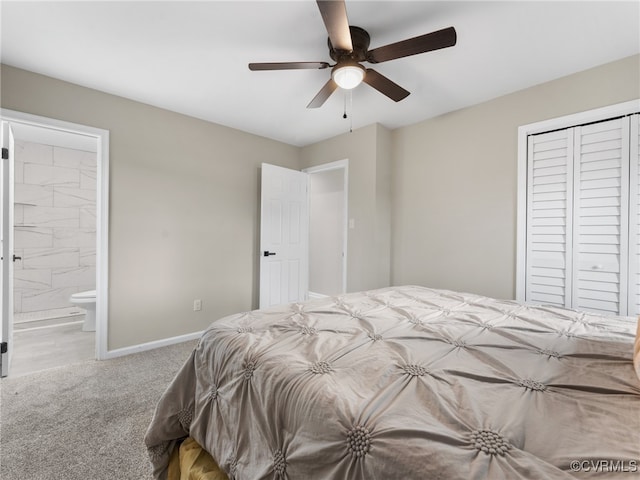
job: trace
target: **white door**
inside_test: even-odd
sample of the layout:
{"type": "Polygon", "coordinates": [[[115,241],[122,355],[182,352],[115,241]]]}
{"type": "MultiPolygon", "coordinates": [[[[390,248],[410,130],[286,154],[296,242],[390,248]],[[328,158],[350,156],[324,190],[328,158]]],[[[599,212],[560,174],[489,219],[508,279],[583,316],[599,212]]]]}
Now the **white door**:
{"type": "Polygon", "coordinates": [[[528,144],[527,201],[527,235],[525,301],[562,306],[582,310],[617,315],[635,315],[640,309],[640,237],[639,150],[638,115],[623,117],[530,136],[528,144]]]}
{"type": "Polygon", "coordinates": [[[0,198],[1,204],[0,227],[0,241],[2,245],[2,256],[0,281],[1,285],[0,308],[2,315],[2,319],[0,343],[1,347],[0,354],[0,376],[7,376],[9,372],[12,344],[13,290],[12,284],[13,276],[13,163],[14,148],[13,135],[8,122],[2,122],[2,133],[1,137],[2,151],[2,168],[0,168],[0,185],[1,191],[0,198]]]}
{"type": "Polygon", "coordinates": [[[528,146],[527,203],[527,230],[526,301],[571,308],[572,236],[572,226],[571,217],[573,194],[573,129],[564,130],[530,136],[528,146]]]}
{"type": "Polygon", "coordinates": [[[260,263],[260,308],[306,300],[308,292],[308,175],[302,172],[262,163],[261,193],[260,263]]]}
{"type": "Polygon", "coordinates": [[[624,117],[583,126],[575,127],[574,160],[573,250],[574,258],[572,308],[609,314],[627,315],[627,292],[629,221],[629,119],[624,117]]]}

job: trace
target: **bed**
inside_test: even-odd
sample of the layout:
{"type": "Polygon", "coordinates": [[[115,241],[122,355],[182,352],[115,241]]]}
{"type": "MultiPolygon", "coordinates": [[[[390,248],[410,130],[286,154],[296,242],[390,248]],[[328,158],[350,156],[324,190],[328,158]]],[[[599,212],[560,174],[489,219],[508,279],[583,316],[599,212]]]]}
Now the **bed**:
{"type": "Polygon", "coordinates": [[[640,476],[640,381],[634,367],[635,318],[609,317],[552,307],[523,305],[470,294],[412,286],[401,286],[342,295],[228,316],[213,322],[159,401],[145,440],[156,479],[167,479],[171,456],[187,437],[203,448],[230,480],[289,479],[538,479],[591,478],[606,471],[606,479],[640,476]]]}

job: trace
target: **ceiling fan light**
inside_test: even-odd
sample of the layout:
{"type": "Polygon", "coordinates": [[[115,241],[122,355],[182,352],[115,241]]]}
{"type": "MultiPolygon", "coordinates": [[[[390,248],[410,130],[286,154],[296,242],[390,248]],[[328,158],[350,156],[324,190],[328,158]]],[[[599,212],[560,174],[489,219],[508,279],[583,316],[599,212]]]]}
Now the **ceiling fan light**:
{"type": "Polygon", "coordinates": [[[365,73],[364,68],[358,64],[350,64],[335,67],[332,72],[332,78],[338,86],[344,89],[352,89],[358,86],[363,80],[365,73]]]}

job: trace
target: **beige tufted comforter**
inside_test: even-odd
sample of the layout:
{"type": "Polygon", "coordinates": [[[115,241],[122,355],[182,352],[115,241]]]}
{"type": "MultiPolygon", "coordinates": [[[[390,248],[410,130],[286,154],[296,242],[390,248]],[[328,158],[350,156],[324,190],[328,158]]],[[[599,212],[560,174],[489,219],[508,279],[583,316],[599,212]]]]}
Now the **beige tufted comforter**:
{"type": "Polygon", "coordinates": [[[231,479],[347,479],[351,480],[426,479],[491,479],[634,478],[640,474],[640,385],[632,364],[635,322],[628,318],[610,318],[555,308],[526,306],[479,296],[407,286],[351,294],[234,315],[212,322],[197,347],[160,400],[145,439],[156,477],[163,480],[171,451],[179,440],[189,435],[206,448],[231,479]]]}

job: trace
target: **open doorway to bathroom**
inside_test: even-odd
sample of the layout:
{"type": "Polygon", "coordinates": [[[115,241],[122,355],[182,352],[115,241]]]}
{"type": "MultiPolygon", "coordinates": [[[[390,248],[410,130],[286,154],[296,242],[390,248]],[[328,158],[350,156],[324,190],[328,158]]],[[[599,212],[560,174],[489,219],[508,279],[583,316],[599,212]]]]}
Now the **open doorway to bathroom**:
{"type": "Polygon", "coordinates": [[[14,263],[13,299],[14,313],[14,354],[12,360],[12,376],[85,360],[95,358],[95,327],[91,330],[82,329],[87,310],[70,303],[70,297],[78,292],[95,291],[96,285],[96,174],[97,160],[95,142],[85,143],[70,133],[56,142],[42,143],[42,137],[33,131],[23,132],[18,127],[16,134],[14,157],[14,251],[17,259],[14,263]]]}
{"type": "Polygon", "coordinates": [[[12,206],[12,243],[11,281],[2,283],[9,293],[11,306],[8,322],[3,317],[3,332],[9,323],[9,334],[3,333],[3,341],[9,340],[10,367],[9,376],[15,376],[96,358],[104,358],[106,334],[106,228],[108,188],[108,132],[65,122],[3,110],[2,119],[9,122],[12,133],[12,162],[11,189],[4,184],[2,190],[11,192],[7,204],[12,206]],[[92,290],[92,301],[87,304],[86,294],[92,290]]]}

